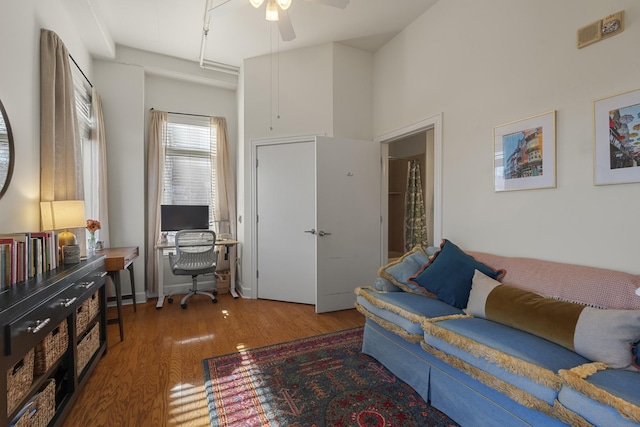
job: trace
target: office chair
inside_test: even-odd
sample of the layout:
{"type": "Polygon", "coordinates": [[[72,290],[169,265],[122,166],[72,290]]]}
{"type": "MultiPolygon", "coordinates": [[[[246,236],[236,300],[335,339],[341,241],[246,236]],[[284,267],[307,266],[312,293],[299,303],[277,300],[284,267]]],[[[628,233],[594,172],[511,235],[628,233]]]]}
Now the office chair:
{"type": "MultiPolygon", "coordinates": [[[[193,288],[188,291],[190,292],[181,299],[181,308],[187,309],[187,299],[196,294],[209,296],[213,303],[217,303],[216,294],[217,296],[216,281],[215,274],[213,274],[214,289],[211,293],[199,290],[197,286],[197,276],[209,273],[215,273],[218,255],[215,249],[216,233],[210,230],[181,230],[176,233],[175,240],[175,244],[176,254],[169,253],[170,265],[173,275],[190,275],[192,279],[193,288]]],[[[167,302],[172,303],[173,299],[169,297],[167,302]]]]}

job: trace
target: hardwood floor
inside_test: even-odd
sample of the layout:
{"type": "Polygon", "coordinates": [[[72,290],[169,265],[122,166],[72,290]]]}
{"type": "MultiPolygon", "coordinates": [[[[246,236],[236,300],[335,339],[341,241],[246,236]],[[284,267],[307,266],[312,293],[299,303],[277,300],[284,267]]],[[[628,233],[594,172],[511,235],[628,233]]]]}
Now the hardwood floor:
{"type": "MultiPolygon", "coordinates": [[[[228,294],[218,296],[219,303],[213,305],[207,297],[197,296],[190,298],[187,310],[180,309],[179,300],[170,305],[166,303],[161,310],[155,310],[155,300],[140,305],[134,314],[132,305],[123,308],[125,340],[121,343],[117,324],[108,325],[108,350],[86,384],[63,426],[67,427],[90,426],[184,426],[205,427],[210,425],[204,389],[202,359],[210,357],[363,325],[364,317],[355,309],[316,315],[313,306],[263,300],[234,299],[228,294]]],[[[115,309],[109,308],[109,317],[115,313],[115,309]]]]}

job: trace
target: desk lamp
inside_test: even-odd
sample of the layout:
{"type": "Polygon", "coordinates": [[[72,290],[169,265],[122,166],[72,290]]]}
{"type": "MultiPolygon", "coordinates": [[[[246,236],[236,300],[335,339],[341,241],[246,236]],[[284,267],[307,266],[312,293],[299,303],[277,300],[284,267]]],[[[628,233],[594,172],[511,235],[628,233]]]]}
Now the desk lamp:
{"type": "Polygon", "coordinates": [[[84,200],[71,200],[69,201],[61,201],[41,202],[41,213],[43,230],[65,230],[58,235],[59,245],[61,247],[71,245],[77,245],[77,239],[75,235],[67,229],[85,227],[86,223],[84,205],[84,200]]]}

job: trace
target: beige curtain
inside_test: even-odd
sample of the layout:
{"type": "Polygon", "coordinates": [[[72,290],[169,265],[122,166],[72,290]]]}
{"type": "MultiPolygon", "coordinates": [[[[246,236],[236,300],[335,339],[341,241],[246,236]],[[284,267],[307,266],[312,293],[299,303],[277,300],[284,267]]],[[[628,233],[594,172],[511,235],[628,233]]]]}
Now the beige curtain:
{"type": "Polygon", "coordinates": [[[236,215],[236,211],[235,188],[233,170],[231,166],[230,152],[228,143],[226,118],[222,117],[211,117],[211,125],[216,127],[217,143],[216,168],[216,183],[218,188],[216,192],[218,199],[215,204],[216,209],[215,218],[219,221],[228,221],[232,238],[236,238],[236,225],[235,221],[236,215]]]}
{"type": "Polygon", "coordinates": [[[41,151],[41,201],[66,200],[83,200],[83,191],[81,145],[77,121],[73,82],[68,60],[69,54],[62,40],[52,31],[42,29],[40,43],[40,92],[41,118],[40,129],[41,151]]]}
{"type": "Polygon", "coordinates": [[[92,141],[91,146],[96,150],[95,155],[91,155],[91,171],[95,175],[92,181],[92,194],[96,195],[93,200],[93,204],[91,212],[97,212],[97,218],[101,224],[101,228],[99,232],[99,240],[103,241],[105,247],[110,247],[109,223],[108,204],[108,182],[105,126],[101,98],[98,92],[93,87],[92,92],[92,115],[95,125],[92,129],[91,137],[92,141]]]}
{"type": "Polygon", "coordinates": [[[164,145],[161,140],[166,134],[167,112],[153,110],[150,111],[148,135],[147,160],[147,247],[146,254],[147,290],[151,292],[157,292],[158,288],[157,283],[158,266],[155,246],[160,237],[161,227],[161,220],[162,182],[161,173],[164,169],[164,145]]]}
{"type": "MultiPolygon", "coordinates": [[[[77,119],[73,81],[69,64],[69,54],[62,40],[52,31],[41,29],[40,46],[40,163],[41,170],[40,185],[40,201],[84,200],[81,143],[77,119]]],[[[77,236],[82,250],[84,253],[85,227],[70,230],[77,236]]]]}

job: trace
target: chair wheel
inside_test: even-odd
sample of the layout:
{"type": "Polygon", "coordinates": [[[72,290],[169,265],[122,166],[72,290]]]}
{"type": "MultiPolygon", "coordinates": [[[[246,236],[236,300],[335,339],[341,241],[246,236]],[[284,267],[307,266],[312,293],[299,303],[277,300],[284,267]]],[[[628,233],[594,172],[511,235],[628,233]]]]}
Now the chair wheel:
{"type": "Polygon", "coordinates": [[[183,304],[181,304],[182,309],[186,309],[187,308],[187,304],[185,303],[183,304]]]}
{"type": "Polygon", "coordinates": [[[218,291],[216,290],[214,290],[212,291],[213,295],[218,295],[218,291]]]}
{"type": "Polygon", "coordinates": [[[168,303],[173,303],[173,298],[169,297],[168,299],[168,303]]]}
{"type": "Polygon", "coordinates": [[[214,304],[218,302],[217,299],[212,299],[212,303],[214,304]]]}

